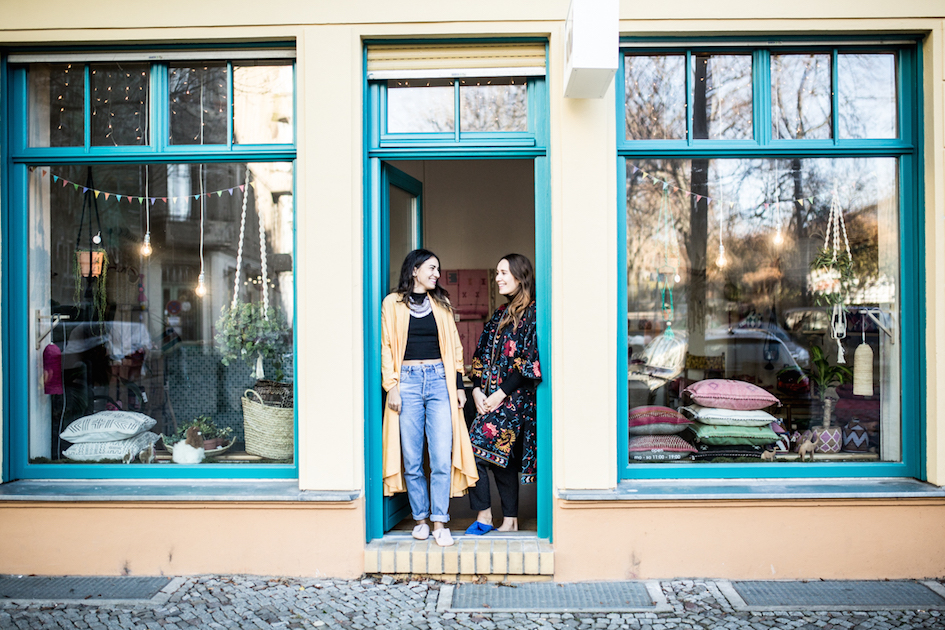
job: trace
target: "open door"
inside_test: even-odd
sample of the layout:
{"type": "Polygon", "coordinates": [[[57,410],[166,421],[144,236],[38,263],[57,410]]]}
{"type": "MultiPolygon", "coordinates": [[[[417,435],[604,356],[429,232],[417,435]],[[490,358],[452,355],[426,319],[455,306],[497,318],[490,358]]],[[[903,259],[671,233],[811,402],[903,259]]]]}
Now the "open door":
{"type": "MultiPolygon", "coordinates": [[[[399,277],[401,264],[409,252],[422,246],[422,183],[390,165],[385,163],[382,168],[381,206],[382,235],[381,241],[386,250],[382,255],[382,277],[388,280],[385,293],[396,288],[399,277]]],[[[383,497],[383,524],[385,532],[409,515],[410,508],[406,493],[401,493],[391,497],[383,497]]],[[[386,405],[386,395],[381,393],[382,404],[386,405]]]]}

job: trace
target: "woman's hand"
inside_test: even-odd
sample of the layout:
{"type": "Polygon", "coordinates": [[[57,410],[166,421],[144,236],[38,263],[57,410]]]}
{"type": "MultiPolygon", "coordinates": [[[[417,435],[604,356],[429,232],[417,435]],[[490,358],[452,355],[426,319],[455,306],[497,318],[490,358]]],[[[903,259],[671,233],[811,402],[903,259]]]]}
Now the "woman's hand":
{"type": "Polygon", "coordinates": [[[464,389],[457,389],[457,402],[460,409],[464,408],[467,401],[466,393],[464,389]]]}
{"type": "Polygon", "coordinates": [[[486,400],[486,396],[478,386],[472,390],[472,397],[478,414],[482,414],[487,413],[485,409],[484,404],[486,400]]]}
{"type": "Polygon", "coordinates": [[[387,406],[393,411],[399,413],[401,408],[401,398],[399,394],[399,386],[395,385],[388,393],[387,398],[387,406]]]}
{"type": "Polygon", "coordinates": [[[506,396],[505,392],[499,389],[484,400],[483,406],[486,413],[493,411],[499,407],[506,396]]]}

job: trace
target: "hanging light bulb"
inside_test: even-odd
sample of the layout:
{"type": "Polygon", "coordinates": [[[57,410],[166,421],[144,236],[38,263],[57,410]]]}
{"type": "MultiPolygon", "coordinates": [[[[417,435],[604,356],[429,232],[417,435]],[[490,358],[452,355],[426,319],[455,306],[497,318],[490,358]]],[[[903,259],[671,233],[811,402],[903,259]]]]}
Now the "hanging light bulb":
{"type": "Polygon", "coordinates": [[[151,239],[150,232],[147,232],[144,237],[140,250],[141,255],[147,257],[151,255],[153,251],[151,244],[151,239]]]}
{"type": "Polygon", "coordinates": [[[681,280],[681,278],[679,274],[677,272],[674,276],[674,281],[675,283],[679,283],[681,280]]]}
{"type": "Polygon", "coordinates": [[[101,235],[101,231],[97,231],[99,232],[92,238],[92,242],[97,245],[101,243],[102,241],[101,235]]]}
{"type": "Polygon", "coordinates": [[[781,232],[780,227],[779,227],[774,238],[774,243],[777,245],[781,245],[783,242],[783,237],[781,232]]]}
{"type": "Polygon", "coordinates": [[[724,253],[724,246],[720,244],[719,247],[719,255],[717,259],[716,263],[719,268],[723,268],[727,264],[727,260],[724,253]]]}
{"type": "Polygon", "coordinates": [[[202,297],[206,295],[205,274],[201,271],[198,276],[197,284],[195,289],[195,293],[198,297],[202,297]]]}

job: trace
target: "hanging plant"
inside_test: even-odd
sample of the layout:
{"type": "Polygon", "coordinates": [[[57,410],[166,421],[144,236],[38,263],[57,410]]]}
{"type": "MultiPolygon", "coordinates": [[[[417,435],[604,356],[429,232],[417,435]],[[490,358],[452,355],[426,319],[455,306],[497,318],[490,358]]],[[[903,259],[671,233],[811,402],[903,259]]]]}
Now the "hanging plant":
{"type": "Polygon", "coordinates": [[[83,280],[87,281],[91,292],[93,312],[95,317],[98,321],[104,321],[107,304],[106,287],[108,264],[108,258],[106,250],[102,248],[93,248],[91,249],[76,249],[73,262],[75,287],[74,301],[77,305],[82,298],[83,288],[83,280]]]}
{"type": "MultiPolygon", "coordinates": [[[[275,379],[280,382],[284,377],[282,357],[291,350],[291,339],[286,319],[280,308],[265,308],[259,303],[237,303],[224,308],[216,326],[216,342],[222,355],[221,362],[228,366],[232,360],[251,361],[258,358],[272,362],[275,369],[275,379]]],[[[259,379],[263,377],[256,369],[254,376],[259,379]]]]}

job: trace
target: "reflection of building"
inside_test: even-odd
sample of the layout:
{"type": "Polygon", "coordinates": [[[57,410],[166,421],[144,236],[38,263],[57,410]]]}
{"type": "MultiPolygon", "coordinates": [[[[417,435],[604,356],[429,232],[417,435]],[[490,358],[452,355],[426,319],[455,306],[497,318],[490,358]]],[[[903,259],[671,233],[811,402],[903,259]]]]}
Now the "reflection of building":
{"type": "MultiPolygon", "coordinates": [[[[945,466],[941,404],[945,325],[939,312],[945,236],[932,224],[944,211],[942,116],[943,17],[916,0],[882,6],[827,0],[787,18],[774,4],[721,3],[709,19],[689,5],[620,3],[617,75],[601,99],[565,99],[566,3],[305,3],[283,0],[230,12],[201,12],[171,0],[96,24],[59,12],[7,6],[2,27],[4,134],[4,381],[2,443],[0,573],[119,573],[126,561],[136,574],[229,572],[342,575],[394,570],[376,551],[393,525],[379,488],[378,305],[390,279],[392,230],[400,229],[399,251],[424,243],[442,256],[443,269],[487,271],[508,251],[521,251],[536,261],[544,381],[539,390],[539,485],[528,489],[521,572],[552,571],[559,580],[707,575],[740,578],[920,577],[941,572],[945,466]],[[71,377],[96,396],[117,385],[127,406],[143,388],[162,423],[206,412],[242,429],[239,392],[252,384],[249,365],[222,366],[214,333],[235,286],[243,303],[260,303],[263,284],[288,318],[296,401],[295,456],[290,464],[129,465],[47,464],[58,405],[41,390],[42,357],[32,341],[56,310],[75,305],[72,266],[82,197],[55,177],[82,185],[91,164],[97,190],[158,199],[149,205],[99,196],[112,268],[108,287],[113,351],[82,331],[88,346],[64,358],[71,377]],[[808,271],[823,237],[833,178],[848,183],[843,209],[861,215],[858,257],[874,263],[848,298],[847,355],[866,342],[875,351],[875,394],[858,398],[841,386],[837,417],[859,415],[885,441],[874,453],[818,455],[812,464],[629,463],[627,411],[637,393],[648,403],[672,401],[680,392],[627,385],[627,374],[648,365],[696,382],[708,373],[751,377],[807,423],[824,410],[809,394],[811,347],[829,344],[830,317],[812,300],[808,271]],[[149,70],[146,80],[112,71],[110,82],[153,92],[121,110],[87,103],[72,68],[114,63],[117,55],[149,70]],[[803,547],[812,532],[860,532],[865,521],[884,547],[853,554],[842,545],[825,545],[815,554],[774,554],[771,549],[803,547]],[[672,281],[675,340],[667,343],[659,267],[668,254],[681,278],[672,281]],[[676,246],[664,251],[658,224],[665,182],[676,246]],[[419,77],[443,89],[437,102],[391,83],[419,77]],[[886,310],[897,342],[861,317],[866,307],[886,310]],[[239,268],[241,193],[248,167],[252,184],[239,268]],[[229,555],[199,550],[187,531],[208,532],[229,555]],[[155,253],[145,262],[133,251],[146,229],[147,206],[155,253]],[[460,79],[488,79],[505,91],[470,94],[460,79]],[[132,122],[106,138],[106,111],[132,122]],[[138,143],[143,111],[151,112],[150,144],[138,143]],[[201,300],[194,293],[202,255],[208,292],[201,300]],[[420,121],[398,96],[428,105],[420,121]],[[152,344],[146,356],[135,356],[144,326],[152,344]],[[895,81],[871,84],[871,62],[895,81]],[[403,201],[398,224],[390,225],[391,199],[403,201]],[[857,107],[879,107],[875,116],[850,115],[857,107]],[[258,221],[267,244],[265,282],[258,221]]],[[[61,324],[48,339],[65,345],[87,320],[61,324]]],[[[440,566],[439,573],[465,573],[465,566],[440,566]]]]}

